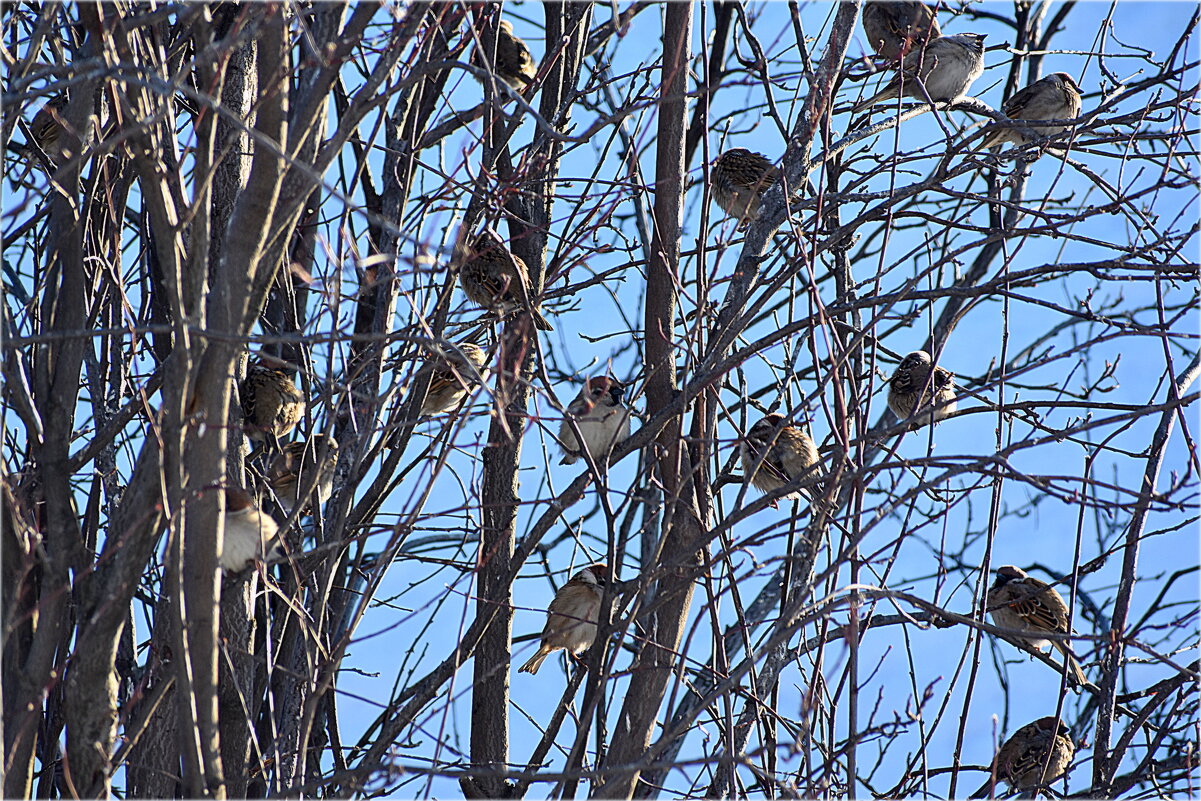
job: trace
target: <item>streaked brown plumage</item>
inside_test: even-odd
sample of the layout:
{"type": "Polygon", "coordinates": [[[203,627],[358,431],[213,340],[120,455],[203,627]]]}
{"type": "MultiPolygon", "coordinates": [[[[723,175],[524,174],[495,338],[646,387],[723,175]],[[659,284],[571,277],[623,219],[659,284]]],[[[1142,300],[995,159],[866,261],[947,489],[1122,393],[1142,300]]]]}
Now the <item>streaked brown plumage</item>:
{"type": "MultiPolygon", "coordinates": [[[[598,465],[604,463],[613,447],[629,436],[630,420],[630,410],[622,403],[625,387],[621,382],[610,376],[596,376],[589,379],[578,395],[566,408],[567,415],[575,420],[589,452],[598,465]]],[[[583,458],[579,442],[566,417],[560,425],[559,438],[564,453],[560,464],[574,464],[578,459],[583,458]]]]}
{"type": "Polygon", "coordinates": [[[1087,680],[1079,663],[1066,642],[1044,638],[1038,635],[1049,633],[1068,634],[1069,609],[1063,597],[1052,587],[1043,581],[1029,576],[1021,569],[1010,564],[997,568],[995,581],[986,595],[986,607],[996,626],[1012,630],[1016,638],[1023,639],[1031,646],[1040,650],[1049,645],[1060,651],[1069,665],[1069,679],[1080,685],[1086,684],[1087,680]]]}
{"type": "Polygon", "coordinates": [[[260,511],[249,494],[240,487],[223,488],[226,504],[223,546],[219,555],[219,563],[223,570],[232,573],[239,572],[253,565],[256,560],[270,558],[279,547],[278,526],[272,517],[260,511]]]}
{"type": "MultiPolygon", "coordinates": [[[[1024,792],[1047,786],[1064,775],[1071,763],[1075,750],[1070,730],[1062,721],[1052,716],[1046,716],[1019,728],[1000,748],[993,762],[992,768],[998,781],[1005,781],[1012,789],[1024,792]]],[[[995,788],[992,774],[971,798],[989,798],[995,788]]]]}
{"type": "Polygon", "coordinates": [[[460,286],[470,300],[485,309],[499,308],[502,317],[520,309],[528,311],[539,329],[549,331],[554,329],[537,309],[530,296],[530,285],[527,266],[522,259],[511,253],[502,241],[490,231],[485,230],[467,244],[462,255],[459,276],[460,286]]]}
{"type": "MultiPolygon", "coordinates": [[[[774,412],[755,423],[740,443],[740,453],[744,479],[763,492],[769,493],[795,481],[818,474],[819,453],[813,441],[799,426],[786,423],[786,417],[774,412]]],[[[781,497],[796,500],[802,497],[800,490],[795,490],[781,497]]],[[[812,498],[819,492],[816,488],[809,488],[808,492],[812,498]]]]}
{"type": "Polygon", "coordinates": [[[904,357],[889,381],[888,406],[902,422],[914,415],[915,410],[920,410],[917,419],[921,425],[930,424],[932,415],[935,422],[943,419],[955,411],[957,405],[953,374],[941,367],[933,366],[931,356],[924,351],[915,351],[904,357]],[[932,410],[934,404],[949,404],[932,410]]]}
{"type": "Polygon", "coordinates": [[[518,671],[536,674],[546,657],[556,650],[564,649],[577,656],[587,650],[594,643],[607,566],[601,562],[580,570],[575,576],[558,590],[548,609],[548,618],[543,630],[539,649],[518,671]]]}
{"type": "MultiPolygon", "coordinates": [[[[1003,111],[1008,118],[1015,121],[1073,119],[1079,116],[1082,108],[1082,97],[1080,89],[1068,73],[1058,72],[1041,79],[1015,93],[1003,106],[1003,111]]],[[[986,149],[1005,144],[1024,144],[1027,140],[1018,129],[999,127],[986,138],[982,146],[986,149]]],[[[1072,126],[1064,125],[1047,125],[1043,126],[1028,126],[1037,133],[1050,137],[1067,130],[1072,126]]]]}
{"type": "Polygon", "coordinates": [[[759,213],[762,196],[778,179],[779,171],[766,156],[743,148],[732,148],[718,155],[711,164],[710,173],[714,200],[722,210],[738,221],[738,228],[745,228],[759,213]]]}
{"type": "Polygon", "coordinates": [[[862,5],[862,26],[869,44],[878,55],[890,60],[899,60],[913,50],[942,35],[934,8],[912,0],[873,0],[862,5]]]}
{"type": "Polygon", "coordinates": [[[61,155],[63,125],[62,120],[62,115],[66,108],[68,99],[66,95],[57,95],[46,102],[35,115],[29,125],[29,129],[36,143],[49,157],[56,158],[61,155]]]}
{"type": "Polygon", "coordinates": [[[879,92],[856,105],[853,110],[856,114],[874,104],[896,99],[900,95],[925,101],[927,92],[933,102],[954,102],[965,96],[972,83],[982,75],[984,67],[984,34],[963,33],[934,39],[924,50],[914,49],[904,58],[902,71],[879,92]]]}
{"type": "Polygon", "coordinates": [[[334,474],[337,466],[339,447],[333,436],[317,434],[307,440],[288,443],[274,458],[267,473],[267,480],[285,514],[289,514],[300,504],[306,512],[313,491],[316,491],[319,505],[325,503],[332,495],[334,474]]]}
{"type": "MultiPolygon", "coordinates": [[[[532,82],[537,72],[537,63],[523,40],[513,34],[512,24],[507,20],[500,20],[498,27],[495,54],[494,75],[519,92],[532,82]]],[[[472,53],[471,63],[476,66],[487,68],[482,54],[478,45],[472,53]]]]}
{"type": "Polygon", "coordinates": [[[419,375],[432,372],[429,388],[420,410],[422,416],[439,414],[451,411],[480,383],[477,374],[482,375],[485,368],[486,352],[479,346],[469,342],[462,342],[457,345],[457,350],[453,348],[440,349],[438,354],[432,356],[421,368],[419,375]]]}
{"type": "Polygon", "coordinates": [[[292,432],[305,413],[306,398],[286,371],[258,363],[250,367],[239,388],[246,435],[253,441],[264,442],[277,449],[281,438],[292,432]]]}

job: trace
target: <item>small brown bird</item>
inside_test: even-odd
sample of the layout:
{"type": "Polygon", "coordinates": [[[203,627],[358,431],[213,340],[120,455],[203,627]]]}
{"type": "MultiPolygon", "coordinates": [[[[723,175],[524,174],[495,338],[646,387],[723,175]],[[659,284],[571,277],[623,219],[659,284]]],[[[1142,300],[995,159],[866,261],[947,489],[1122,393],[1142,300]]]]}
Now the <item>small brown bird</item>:
{"type": "MultiPolygon", "coordinates": [[[[584,387],[567,408],[567,415],[576,421],[588,452],[597,464],[604,464],[611,449],[629,435],[630,421],[630,411],[622,403],[625,387],[621,382],[610,376],[598,376],[588,379],[584,387]]],[[[559,438],[564,455],[559,463],[570,465],[583,457],[579,441],[572,430],[568,420],[564,418],[559,431],[559,438]]]]}
{"type": "Polygon", "coordinates": [[[1087,680],[1078,661],[1066,642],[1042,638],[1038,635],[1047,633],[1070,634],[1068,627],[1069,609],[1061,595],[1045,582],[1027,575],[1023,570],[1011,565],[1006,565],[997,569],[995,581],[986,596],[987,608],[996,626],[1013,630],[1015,636],[1026,641],[1029,645],[1040,650],[1050,644],[1062,653],[1069,666],[1069,678],[1079,685],[1087,685],[1087,680]]]}
{"type": "Polygon", "coordinates": [[[316,491],[319,504],[324,504],[332,495],[334,473],[337,467],[339,447],[334,437],[318,434],[304,441],[289,442],[273,459],[267,474],[267,480],[285,514],[290,514],[300,504],[306,512],[311,492],[316,491]],[[315,481],[315,486],[309,487],[315,481]]]}
{"type": "Polygon", "coordinates": [[[914,49],[905,58],[900,73],[882,90],[854,107],[855,114],[877,103],[896,99],[899,95],[915,98],[924,102],[927,94],[933,102],[954,102],[963,97],[974,81],[982,75],[984,67],[984,34],[963,33],[934,39],[924,50],[914,49]]]}
{"type": "MultiPolygon", "coordinates": [[[[997,780],[1005,781],[1012,789],[1023,792],[1047,786],[1065,774],[1074,755],[1075,747],[1070,730],[1062,721],[1052,716],[1046,716],[1019,728],[1000,748],[990,770],[997,780]]],[[[989,778],[970,798],[983,798],[992,796],[995,785],[992,774],[989,778]]]]}
{"type": "Polygon", "coordinates": [[[61,155],[63,126],[62,115],[66,109],[68,98],[64,93],[51,98],[40,108],[29,124],[29,130],[37,146],[53,159],[57,158],[61,155]]]}
{"type": "MultiPolygon", "coordinates": [[[[795,481],[816,474],[818,469],[819,453],[812,439],[798,426],[787,423],[784,414],[772,413],[755,423],[739,445],[744,478],[762,492],[769,493],[795,481]]],[[[798,501],[802,496],[799,489],[781,497],[798,501]]],[[[811,498],[817,494],[817,489],[808,489],[811,498]]]]}
{"type": "MultiPolygon", "coordinates": [[[[1028,120],[1061,120],[1074,119],[1079,116],[1082,109],[1082,92],[1069,73],[1057,72],[1043,78],[1016,92],[1003,106],[1002,110],[1009,119],[1024,122],[1028,120]]],[[[1018,129],[1003,127],[997,129],[985,139],[982,147],[986,149],[1009,143],[1024,144],[1028,140],[1018,129]]],[[[1071,125],[1026,126],[1046,137],[1053,136],[1070,129],[1071,125]]]]}
{"type": "Polygon", "coordinates": [[[539,329],[549,331],[554,329],[538,310],[530,297],[530,284],[527,266],[521,258],[513,254],[495,234],[485,229],[464,248],[459,275],[460,286],[470,300],[485,309],[499,308],[502,317],[520,309],[528,311],[539,329]]]}
{"type": "MultiPolygon", "coordinates": [[[[525,42],[513,34],[512,24],[507,20],[500,20],[498,27],[493,74],[519,93],[535,78],[538,66],[525,42]]],[[[478,44],[471,56],[470,64],[487,69],[481,49],[478,44]]]]}
{"type": "Polygon", "coordinates": [[[714,200],[723,211],[737,220],[739,229],[746,228],[758,215],[763,194],[778,180],[779,171],[766,156],[743,148],[733,148],[718,155],[711,164],[710,173],[714,200]]]}
{"type": "Polygon", "coordinates": [[[597,563],[582,569],[557,592],[548,609],[548,619],[542,631],[540,648],[518,671],[536,674],[546,657],[556,650],[564,649],[576,657],[590,648],[594,641],[607,568],[604,563],[597,563]]]}
{"type": "Polygon", "coordinates": [[[431,357],[421,368],[421,373],[432,372],[429,388],[420,410],[422,416],[439,414],[451,411],[481,382],[477,376],[482,376],[487,358],[485,350],[471,342],[460,342],[456,348],[440,348],[437,355],[431,357]]]}
{"type": "Polygon", "coordinates": [[[226,509],[224,517],[224,542],[218,561],[223,570],[230,573],[239,572],[252,565],[255,561],[270,557],[279,547],[278,526],[271,516],[260,511],[248,493],[240,487],[223,488],[226,501],[226,509]]]}
{"type": "Polygon", "coordinates": [[[916,410],[922,410],[917,417],[921,425],[930,424],[932,415],[935,422],[945,418],[955,411],[957,405],[954,380],[954,376],[944,368],[933,366],[931,356],[924,351],[914,351],[904,357],[889,381],[888,406],[902,422],[913,416],[916,410]],[[939,408],[931,409],[936,404],[939,408]]]}
{"type": "Polygon", "coordinates": [[[920,48],[942,35],[934,8],[913,0],[873,0],[862,5],[862,26],[869,44],[877,54],[888,60],[897,61],[916,48],[920,48]]]}
{"type": "Polygon", "coordinates": [[[266,443],[277,451],[280,445],[279,440],[293,431],[304,414],[306,406],[305,396],[295,385],[290,375],[285,370],[269,367],[260,362],[250,367],[239,388],[246,435],[253,441],[266,443]]]}

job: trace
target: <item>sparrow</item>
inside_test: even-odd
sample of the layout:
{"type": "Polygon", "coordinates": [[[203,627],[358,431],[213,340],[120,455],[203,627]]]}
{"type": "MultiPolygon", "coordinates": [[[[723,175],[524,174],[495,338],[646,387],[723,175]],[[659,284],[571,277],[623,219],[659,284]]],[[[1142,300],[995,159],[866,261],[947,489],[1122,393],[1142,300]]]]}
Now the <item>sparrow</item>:
{"type": "Polygon", "coordinates": [[[919,49],[942,35],[934,9],[916,0],[902,0],[896,1],[878,0],[873,2],[865,2],[862,7],[862,26],[869,44],[876,53],[886,59],[893,61],[899,60],[915,48],[919,49]]]}
{"type": "Polygon", "coordinates": [[[49,99],[34,116],[29,125],[29,130],[37,146],[49,156],[54,159],[61,155],[63,126],[62,115],[66,108],[68,100],[67,95],[63,94],[49,99]]]}
{"type": "MultiPolygon", "coordinates": [[[[740,443],[740,455],[744,474],[754,487],[766,493],[771,492],[804,477],[816,474],[819,458],[819,454],[814,441],[797,426],[786,422],[785,416],[774,412],[755,423],[740,443]]],[[[794,490],[782,498],[797,500],[801,499],[801,490],[794,490]]],[[[809,490],[812,498],[814,490],[809,490]]]]}
{"type": "Polygon", "coordinates": [[[545,331],[554,330],[536,308],[530,297],[530,285],[527,266],[521,258],[511,253],[502,241],[490,231],[483,231],[464,248],[459,277],[461,287],[470,300],[483,308],[499,307],[503,317],[519,309],[528,310],[538,328],[545,331]]]}
{"type": "Polygon", "coordinates": [[[990,777],[970,798],[985,798],[990,796],[994,788],[994,778],[1004,781],[1015,791],[1028,791],[1047,786],[1065,774],[1070,764],[1076,748],[1070,730],[1060,719],[1048,715],[1019,728],[1000,748],[990,769],[990,777]]]}
{"type": "Polygon", "coordinates": [[[271,516],[259,510],[249,494],[240,487],[227,487],[222,490],[225,495],[226,509],[224,517],[224,539],[219,561],[221,568],[228,573],[240,572],[258,560],[269,558],[279,549],[278,525],[271,516]]]}
{"type": "Polygon", "coordinates": [[[555,650],[563,649],[576,656],[586,651],[594,643],[607,566],[603,563],[597,563],[582,569],[558,590],[548,609],[548,618],[543,630],[539,649],[518,671],[536,674],[544,660],[555,650]]]}
{"type": "Polygon", "coordinates": [[[718,206],[730,216],[738,220],[738,228],[743,229],[758,216],[763,195],[778,179],[779,171],[768,158],[761,154],[742,148],[733,148],[718,155],[711,164],[710,173],[714,199],[718,206]]]}
{"type": "Polygon", "coordinates": [[[598,464],[603,463],[614,446],[629,436],[630,422],[630,411],[622,402],[626,386],[611,376],[597,376],[589,379],[576,397],[566,408],[567,416],[560,426],[559,437],[563,452],[560,464],[572,465],[583,456],[579,441],[573,432],[568,418],[574,419],[582,435],[588,452],[598,464]]]}
{"type": "MultiPolygon", "coordinates": [[[[498,27],[494,63],[492,73],[516,91],[521,91],[534,79],[538,66],[525,42],[513,34],[512,24],[507,20],[500,20],[498,27]]],[[[472,52],[470,63],[475,66],[488,69],[479,45],[472,52]]]]}
{"type": "Polygon", "coordinates": [[[420,409],[420,416],[436,415],[453,410],[480,382],[478,376],[483,372],[486,361],[486,352],[481,347],[469,342],[461,342],[454,348],[441,349],[421,367],[421,373],[432,372],[428,391],[420,409]]]}
{"type": "MultiPolygon", "coordinates": [[[[1082,109],[1082,99],[1081,90],[1069,74],[1058,71],[1041,79],[1020,90],[1003,104],[1002,110],[1008,118],[1015,121],[1073,119],[1079,116],[1082,109]]],[[[1024,144],[1028,139],[1015,128],[1001,127],[985,138],[982,147],[986,149],[1009,143],[1024,144]]],[[[1027,127],[1049,138],[1070,129],[1071,125],[1040,125],[1027,127]]]]}
{"type": "Polygon", "coordinates": [[[332,436],[318,434],[304,441],[290,442],[275,456],[267,472],[267,480],[285,514],[290,515],[297,506],[307,507],[310,494],[315,490],[320,504],[324,504],[332,495],[334,474],[338,461],[339,445],[332,436]]]}
{"type": "Polygon", "coordinates": [[[934,39],[925,49],[914,49],[904,58],[900,73],[881,91],[856,105],[853,110],[857,113],[876,103],[895,99],[900,95],[916,98],[924,102],[927,94],[935,102],[954,102],[964,96],[974,81],[983,74],[984,34],[964,33],[934,39]]]}
{"type": "Polygon", "coordinates": [[[305,396],[295,385],[290,375],[285,370],[269,367],[260,362],[250,367],[239,388],[246,435],[253,441],[266,443],[274,449],[279,450],[279,440],[293,431],[304,414],[306,406],[305,396]]]}
{"type": "Polygon", "coordinates": [[[918,408],[925,410],[917,416],[921,425],[930,424],[932,415],[934,423],[943,419],[956,410],[956,395],[954,389],[954,376],[942,367],[932,366],[931,356],[924,351],[913,351],[903,358],[890,380],[887,401],[889,407],[900,420],[908,420],[918,408]],[[934,405],[941,405],[936,409],[929,409],[934,405]]]}
{"type": "Polygon", "coordinates": [[[1084,685],[1088,682],[1079,663],[1066,642],[1046,639],[1037,636],[1046,633],[1070,634],[1068,627],[1069,609],[1061,595],[1045,582],[1027,575],[1023,570],[1011,565],[1006,565],[997,569],[995,582],[986,595],[986,606],[996,626],[1011,630],[1032,647],[1040,650],[1050,644],[1061,652],[1069,666],[1069,676],[1076,684],[1084,685]]]}

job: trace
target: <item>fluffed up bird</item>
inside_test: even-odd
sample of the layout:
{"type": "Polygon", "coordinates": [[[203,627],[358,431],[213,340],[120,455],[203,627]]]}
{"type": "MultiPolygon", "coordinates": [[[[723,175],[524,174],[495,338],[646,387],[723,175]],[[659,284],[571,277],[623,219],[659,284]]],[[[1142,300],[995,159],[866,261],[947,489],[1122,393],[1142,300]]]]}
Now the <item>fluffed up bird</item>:
{"type": "Polygon", "coordinates": [[[278,450],[279,440],[293,431],[304,415],[306,404],[305,396],[295,385],[291,376],[284,370],[270,367],[260,362],[251,366],[239,388],[245,433],[252,441],[265,443],[278,450]]]}
{"type": "Polygon", "coordinates": [[[924,50],[913,50],[905,57],[901,71],[884,89],[853,107],[857,113],[877,103],[895,99],[899,96],[912,97],[925,102],[927,93],[933,102],[954,102],[965,96],[972,83],[982,75],[984,67],[984,34],[963,33],[934,39],[924,50]]]}
{"type": "Polygon", "coordinates": [[[510,252],[503,242],[492,232],[485,230],[467,244],[460,260],[459,282],[464,292],[471,301],[485,309],[499,308],[503,317],[519,309],[528,311],[538,329],[549,331],[553,329],[536,307],[530,296],[531,289],[527,266],[521,258],[510,252]]]}
{"type": "Polygon", "coordinates": [[[454,348],[442,348],[421,367],[421,373],[432,373],[428,390],[420,410],[422,416],[441,414],[453,410],[479,383],[486,364],[486,353],[483,348],[469,342],[461,342],[454,348]]]}
{"type": "Polygon", "coordinates": [[[225,495],[224,536],[223,545],[219,558],[220,568],[229,573],[237,573],[252,565],[258,560],[269,558],[279,549],[278,525],[271,516],[261,511],[247,492],[239,487],[227,487],[222,490],[225,495]]]}
{"type": "Polygon", "coordinates": [[[1012,630],[1015,637],[1040,650],[1050,645],[1060,651],[1069,666],[1068,678],[1078,685],[1087,685],[1087,680],[1078,661],[1065,641],[1043,638],[1044,634],[1068,634],[1069,609],[1062,596],[1047,583],[1030,576],[1016,566],[1006,565],[997,569],[995,581],[986,595],[987,610],[998,627],[1012,630]]]}
{"type": "MultiPolygon", "coordinates": [[[[514,35],[512,25],[508,20],[501,20],[498,25],[493,74],[515,90],[520,91],[533,81],[537,71],[537,63],[523,40],[514,35]]],[[[488,69],[478,44],[471,56],[471,65],[488,69]]]]}
{"type": "Polygon", "coordinates": [[[862,26],[869,44],[876,53],[886,59],[896,61],[913,51],[940,37],[941,33],[936,14],[933,8],[915,0],[873,0],[862,5],[862,26]]]}
{"type": "Polygon", "coordinates": [[[560,464],[572,465],[583,456],[579,441],[572,429],[568,418],[574,419],[583,438],[587,451],[598,465],[605,463],[612,448],[628,436],[630,427],[630,410],[622,403],[625,385],[611,376],[597,376],[589,379],[574,400],[567,406],[565,418],[560,426],[559,437],[563,452],[560,464]]]}
{"type": "MultiPolygon", "coordinates": [[[[1043,120],[1065,120],[1078,118],[1082,109],[1082,92],[1069,73],[1057,72],[1035,82],[1017,92],[1003,104],[1002,110],[1009,119],[1019,122],[1043,120]]],[[[986,149],[1005,144],[1026,144],[1027,138],[1018,129],[1010,127],[999,127],[985,139],[982,147],[986,149]]],[[[1028,125],[1032,130],[1049,138],[1070,129],[1071,125],[1028,125]]]]}
{"type": "Polygon", "coordinates": [[[285,514],[290,514],[299,504],[302,512],[307,511],[310,496],[315,490],[319,504],[324,504],[332,495],[334,474],[337,466],[339,447],[333,436],[317,434],[307,440],[288,443],[274,458],[267,473],[267,481],[285,514]]]}
{"type": "Polygon", "coordinates": [[[1023,792],[1047,786],[1065,774],[1074,755],[1075,747],[1069,728],[1058,718],[1046,716],[1019,728],[1000,748],[990,770],[990,777],[970,798],[989,798],[995,786],[992,773],[997,780],[1006,782],[1012,789],[1023,792]]]}
{"type": "Polygon", "coordinates": [[[594,641],[607,568],[604,563],[597,563],[582,569],[559,589],[549,606],[547,621],[542,632],[539,649],[518,671],[536,674],[546,657],[556,650],[566,650],[576,657],[590,648],[594,641]]]}
{"type": "Polygon", "coordinates": [[[711,164],[710,173],[714,200],[721,209],[738,221],[738,228],[745,228],[758,216],[763,194],[778,180],[779,171],[766,156],[743,148],[732,148],[718,155],[711,164]]]}
{"type": "MultiPolygon", "coordinates": [[[[787,422],[784,414],[772,413],[755,423],[740,443],[740,455],[745,479],[762,492],[769,493],[796,481],[817,474],[819,455],[815,442],[798,426],[787,422]]],[[[802,496],[799,488],[781,497],[798,501],[802,496]]],[[[812,498],[819,493],[815,487],[807,490],[812,498]]]]}
{"type": "Polygon", "coordinates": [[[51,158],[56,160],[62,153],[63,144],[62,140],[63,126],[62,115],[66,108],[68,99],[64,93],[49,99],[34,116],[29,125],[29,130],[32,135],[35,144],[51,158]]]}
{"type": "Polygon", "coordinates": [[[898,418],[904,422],[918,412],[917,419],[923,426],[943,419],[955,411],[957,405],[953,374],[941,367],[933,366],[931,356],[924,351],[913,351],[903,358],[890,380],[887,401],[889,407],[898,418]]]}

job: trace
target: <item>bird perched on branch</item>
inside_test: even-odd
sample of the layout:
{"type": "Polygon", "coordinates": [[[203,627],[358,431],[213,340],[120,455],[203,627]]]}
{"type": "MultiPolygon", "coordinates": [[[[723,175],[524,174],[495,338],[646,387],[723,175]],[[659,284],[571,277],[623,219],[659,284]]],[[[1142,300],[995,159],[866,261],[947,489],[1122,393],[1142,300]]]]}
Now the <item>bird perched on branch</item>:
{"type": "Polygon", "coordinates": [[[746,228],[759,214],[763,194],[778,180],[779,171],[766,156],[743,148],[733,148],[718,155],[709,167],[714,200],[723,211],[737,220],[739,229],[746,228]]]}
{"type": "MultiPolygon", "coordinates": [[[[492,66],[492,73],[516,91],[522,91],[534,78],[537,72],[537,63],[523,40],[513,34],[512,24],[507,20],[500,20],[498,27],[494,62],[492,66]]],[[[478,43],[472,53],[470,63],[475,66],[488,69],[478,43]]]]}
{"type": "Polygon", "coordinates": [[[902,68],[884,89],[853,107],[856,114],[872,105],[906,95],[925,102],[927,93],[932,102],[954,102],[963,97],[974,81],[983,74],[984,34],[963,33],[934,39],[925,49],[914,49],[904,58],[902,68]]]}
{"type": "Polygon", "coordinates": [[[607,568],[604,563],[597,563],[582,569],[558,590],[548,609],[548,618],[541,635],[541,642],[538,650],[518,671],[536,674],[546,657],[556,650],[566,650],[576,657],[590,648],[594,641],[607,568]]]}
{"type": "Polygon", "coordinates": [[[502,317],[520,309],[527,311],[539,329],[549,331],[554,329],[537,309],[530,296],[531,289],[527,266],[521,258],[513,254],[493,232],[485,230],[464,246],[460,261],[459,281],[464,292],[470,300],[485,309],[499,308],[502,317]]]}
{"type": "Polygon", "coordinates": [[[1030,576],[1016,566],[1006,565],[997,569],[995,581],[986,596],[987,609],[996,625],[1013,631],[1015,637],[1040,650],[1049,645],[1061,651],[1069,668],[1068,678],[1077,685],[1087,685],[1087,680],[1078,661],[1067,643],[1061,640],[1044,638],[1045,634],[1069,634],[1069,608],[1060,594],[1045,582],[1030,576]]]}
{"type": "Polygon", "coordinates": [[[64,94],[60,94],[49,99],[34,116],[29,125],[29,131],[34,139],[34,143],[48,156],[55,160],[62,155],[63,139],[63,126],[62,115],[67,107],[68,97],[64,94]]]}
{"type": "Polygon", "coordinates": [[[985,798],[993,794],[994,778],[1004,781],[1014,790],[1024,792],[1047,786],[1065,774],[1074,755],[1075,747],[1069,728],[1057,717],[1047,716],[1022,726],[1000,748],[990,768],[990,777],[970,798],[985,798]]]}
{"type": "MultiPolygon", "coordinates": [[[[740,443],[740,456],[745,479],[762,492],[768,493],[807,477],[817,475],[819,455],[815,442],[798,426],[787,422],[784,414],[772,413],[755,423],[740,443]]],[[[802,491],[797,489],[781,497],[799,501],[802,491]]],[[[815,487],[808,490],[810,497],[815,497],[820,493],[815,487]]]]}
{"type": "Polygon", "coordinates": [[[915,49],[920,49],[942,35],[934,8],[913,0],[873,0],[862,5],[862,26],[869,44],[878,55],[893,61],[899,60],[915,49]]]}
{"type": "Polygon", "coordinates": [[[265,443],[277,451],[280,446],[280,439],[293,431],[305,413],[306,401],[304,394],[297,388],[288,372],[259,362],[251,366],[239,388],[246,435],[253,441],[265,443]]]}
{"type": "MultiPolygon", "coordinates": [[[[1015,93],[1003,106],[1002,110],[1009,119],[1024,123],[1028,120],[1063,120],[1074,119],[1079,116],[1082,108],[1081,90],[1069,74],[1058,71],[1041,79],[1015,93]]],[[[1014,127],[999,127],[984,139],[982,147],[986,149],[1005,144],[1025,144],[1029,139],[1014,127]]],[[[1070,129],[1071,125],[1028,125],[1032,130],[1045,136],[1051,137],[1070,129]]]]}
{"type": "Polygon", "coordinates": [[[933,366],[931,356],[924,351],[915,351],[904,357],[889,381],[888,406],[901,421],[906,420],[920,410],[917,419],[924,425],[944,419],[957,409],[954,376],[944,368],[933,366]]]}
{"type": "Polygon", "coordinates": [[[587,450],[597,464],[603,464],[613,447],[629,436],[630,420],[630,410],[622,403],[625,387],[621,382],[610,376],[597,376],[589,379],[576,397],[566,408],[567,416],[560,425],[559,438],[564,453],[560,464],[571,465],[584,456],[579,441],[572,429],[568,418],[574,419],[582,436],[587,450]]]}
{"type": "Polygon", "coordinates": [[[278,526],[273,518],[260,510],[246,491],[239,487],[221,488],[225,495],[224,536],[219,562],[222,569],[229,573],[239,572],[254,564],[255,561],[271,557],[279,548],[278,526]]]}
{"type": "Polygon", "coordinates": [[[318,433],[307,440],[288,443],[274,458],[267,473],[267,480],[285,514],[290,514],[298,505],[305,511],[312,493],[316,492],[319,504],[324,504],[332,495],[334,473],[337,467],[339,447],[334,437],[318,433]]]}
{"type": "Polygon", "coordinates": [[[425,373],[432,373],[427,393],[420,410],[422,416],[440,414],[453,410],[480,382],[487,358],[484,349],[470,342],[461,342],[455,347],[440,349],[420,368],[419,377],[425,373]]]}

